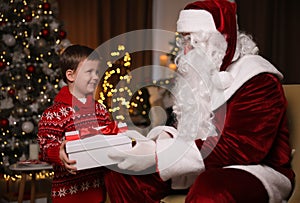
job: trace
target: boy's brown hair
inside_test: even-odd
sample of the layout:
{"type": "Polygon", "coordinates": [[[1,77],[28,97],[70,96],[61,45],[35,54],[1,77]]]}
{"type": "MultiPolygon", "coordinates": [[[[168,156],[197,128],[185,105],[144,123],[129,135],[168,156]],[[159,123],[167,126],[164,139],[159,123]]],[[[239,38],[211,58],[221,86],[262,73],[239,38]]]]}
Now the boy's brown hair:
{"type": "Polygon", "coordinates": [[[78,67],[79,63],[88,58],[90,60],[95,60],[99,59],[97,53],[91,48],[86,46],[80,45],[72,45],[68,47],[67,47],[61,55],[60,57],[59,64],[60,69],[62,74],[62,78],[65,83],[67,83],[66,72],[70,69],[74,71],[76,71],[77,67],[78,67]]]}

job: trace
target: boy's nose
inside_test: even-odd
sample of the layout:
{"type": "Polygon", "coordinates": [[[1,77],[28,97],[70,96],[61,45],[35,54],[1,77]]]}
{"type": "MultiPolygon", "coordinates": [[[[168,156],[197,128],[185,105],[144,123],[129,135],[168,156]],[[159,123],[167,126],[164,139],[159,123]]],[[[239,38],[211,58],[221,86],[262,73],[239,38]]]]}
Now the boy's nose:
{"type": "Polygon", "coordinates": [[[98,81],[99,77],[99,74],[97,73],[93,73],[93,77],[92,75],[93,79],[97,79],[98,81]]]}

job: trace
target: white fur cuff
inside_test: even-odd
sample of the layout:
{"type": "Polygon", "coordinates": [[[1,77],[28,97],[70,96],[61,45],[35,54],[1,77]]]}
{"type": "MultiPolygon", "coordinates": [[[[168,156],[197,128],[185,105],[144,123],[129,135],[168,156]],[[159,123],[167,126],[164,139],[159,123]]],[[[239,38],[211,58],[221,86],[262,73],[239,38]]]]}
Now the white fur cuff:
{"type": "Polygon", "coordinates": [[[201,155],[195,143],[196,142],[186,142],[180,139],[175,139],[169,138],[171,139],[161,139],[157,140],[156,145],[157,166],[160,176],[163,180],[167,180],[171,178],[176,180],[172,185],[173,188],[185,188],[190,186],[195,180],[188,177],[195,177],[201,173],[205,168],[203,160],[201,155]]]}

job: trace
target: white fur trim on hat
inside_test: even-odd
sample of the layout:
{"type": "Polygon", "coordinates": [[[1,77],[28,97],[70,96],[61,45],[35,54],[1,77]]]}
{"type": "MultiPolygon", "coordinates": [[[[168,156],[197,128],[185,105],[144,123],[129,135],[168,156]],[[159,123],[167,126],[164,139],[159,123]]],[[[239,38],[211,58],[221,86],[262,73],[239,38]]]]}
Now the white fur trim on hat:
{"type": "Polygon", "coordinates": [[[213,16],[208,11],[204,10],[195,10],[191,9],[189,10],[182,10],[179,15],[179,18],[177,22],[177,32],[181,32],[186,33],[204,31],[210,32],[213,31],[217,31],[213,18],[213,16]]]}

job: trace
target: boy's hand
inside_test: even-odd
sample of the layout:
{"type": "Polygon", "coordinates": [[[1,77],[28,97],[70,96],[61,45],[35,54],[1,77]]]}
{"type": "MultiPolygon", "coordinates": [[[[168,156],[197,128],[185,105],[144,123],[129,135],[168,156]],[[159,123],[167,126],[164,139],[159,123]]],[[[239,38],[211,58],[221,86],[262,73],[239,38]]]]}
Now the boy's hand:
{"type": "Polygon", "coordinates": [[[65,150],[65,146],[67,142],[66,140],[61,144],[59,152],[59,157],[62,162],[64,165],[66,170],[70,173],[75,175],[77,170],[78,169],[74,166],[73,166],[76,162],[76,160],[69,160],[68,156],[67,155],[65,150]]]}

